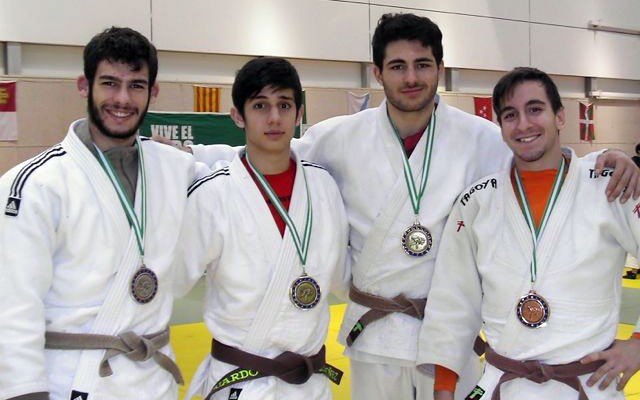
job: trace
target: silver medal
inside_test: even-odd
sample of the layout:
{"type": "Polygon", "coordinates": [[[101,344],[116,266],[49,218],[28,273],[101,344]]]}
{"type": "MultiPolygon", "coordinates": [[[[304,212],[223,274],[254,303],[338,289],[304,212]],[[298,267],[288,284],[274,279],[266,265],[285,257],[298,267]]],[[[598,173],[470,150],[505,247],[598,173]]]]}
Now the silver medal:
{"type": "Polygon", "coordinates": [[[154,299],[158,289],[158,278],[154,272],[143,265],[135,273],[131,281],[131,294],[138,303],[145,304],[154,299]]]}
{"type": "Polygon", "coordinates": [[[414,223],[413,225],[406,229],[402,237],[402,246],[405,252],[411,256],[418,257],[426,255],[432,249],[432,236],[428,230],[428,229],[418,223],[414,223]]]}

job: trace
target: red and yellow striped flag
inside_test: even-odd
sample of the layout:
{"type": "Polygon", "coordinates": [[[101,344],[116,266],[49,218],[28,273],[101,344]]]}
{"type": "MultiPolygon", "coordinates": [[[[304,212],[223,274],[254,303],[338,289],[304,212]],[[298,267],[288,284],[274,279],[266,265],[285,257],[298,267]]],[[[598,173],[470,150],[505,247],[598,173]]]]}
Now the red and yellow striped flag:
{"type": "Polygon", "coordinates": [[[219,112],[219,104],[220,88],[193,85],[194,93],[194,112],[219,112]]]}

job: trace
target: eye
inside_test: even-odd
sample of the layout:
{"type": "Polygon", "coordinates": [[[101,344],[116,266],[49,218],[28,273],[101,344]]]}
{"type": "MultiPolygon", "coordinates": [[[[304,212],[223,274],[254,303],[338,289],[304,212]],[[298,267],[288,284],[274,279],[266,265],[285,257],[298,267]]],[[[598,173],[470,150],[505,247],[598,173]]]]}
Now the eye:
{"type": "Polygon", "coordinates": [[[100,84],[100,85],[110,87],[114,87],[116,86],[116,82],[112,81],[102,81],[100,84]]]}
{"type": "Polygon", "coordinates": [[[291,109],[293,107],[292,104],[288,103],[282,103],[280,106],[280,108],[285,109],[291,109]]]}
{"type": "Polygon", "coordinates": [[[506,122],[510,122],[516,119],[516,113],[513,111],[507,111],[503,113],[501,117],[502,121],[506,122]]]}
{"type": "Polygon", "coordinates": [[[254,103],[252,107],[252,108],[258,110],[266,108],[264,107],[266,106],[262,103],[254,103]]]}
{"type": "Polygon", "coordinates": [[[531,106],[528,110],[529,113],[533,115],[536,115],[544,111],[544,108],[541,106],[531,106]]]}
{"type": "Polygon", "coordinates": [[[430,67],[432,65],[426,62],[421,62],[416,65],[416,69],[426,69],[430,67]]]}
{"type": "Polygon", "coordinates": [[[133,83],[129,86],[133,89],[140,90],[146,89],[146,85],[139,83],[133,83]]]}
{"type": "Polygon", "coordinates": [[[401,71],[405,69],[405,66],[401,64],[395,64],[390,66],[390,69],[396,71],[401,71]]]}

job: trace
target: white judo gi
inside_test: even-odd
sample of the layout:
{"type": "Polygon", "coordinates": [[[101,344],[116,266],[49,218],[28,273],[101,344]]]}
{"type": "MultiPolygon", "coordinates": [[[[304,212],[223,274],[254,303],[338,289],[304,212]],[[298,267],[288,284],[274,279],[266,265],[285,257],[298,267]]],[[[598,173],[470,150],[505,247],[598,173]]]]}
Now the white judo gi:
{"type": "MultiPolygon", "coordinates": [[[[439,364],[458,372],[464,368],[468,352],[481,325],[492,348],[499,354],[515,360],[537,360],[546,364],[564,364],[576,361],[590,353],[605,349],[611,345],[616,335],[621,297],[621,274],[626,252],[637,255],[640,250],[640,201],[608,202],[603,194],[611,173],[608,169],[597,179],[593,173],[594,157],[578,158],[574,154],[558,199],[537,246],[537,279],[533,289],[549,303],[550,315],[546,326],[535,329],[524,326],[516,317],[516,306],[520,298],[528,293],[531,286],[530,269],[533,245],[531,235],[511,182],[509,169],[481,179],[467,188],[457,201],[445,228],[419,344],[418,363],[439,364]]],[[[554,380],[541,384],[520,378],[501,384],[501,399],[578,399],[578,393],[569,386],[554,380]]],[[[490,399],[502,372],[487,363],[483,377],[478,384],[486,393],[473,399],[490,399]]],[[[624,398],[623,393],[615,390],[615,382],[602,392],[595,386],[589,389],[585,383],[590,373],[579,377],[590,400],[624,398]]]]}
{"type": "MultiPolygon", "coordinates": [[[[184,233],[184,257],[190,276],[185,278],[188,283],[199,278],[206,267],[206,291],[204,320],[215,339],[227,345],[262,357],[273,358],[286,351],[308,356],[316,354],[324,344],[330,317],[327,297],[332,289],[344,290],[349,274],[345,266],[347,249],[347,222],[341,197],[335,183],[325,170],[309,162],[297,161],[294,187],[288,212],[302,237],[307,206],[307,197],[304,179],[306,175],[312,205],[313,221],[305,272],[319,283],[322,298],[314,308],[306,310],[297,309],[289,298],[289,287],[303,272],[289,228],[281,235],[260,190],[237,154],[231,164],[194,183],[190,190],[187,217],[197,217],[199,222],[184,233]]],[[[331,399],[330,381],[323,375],[316,373],[305,384],[293,385],[274,377],[266,377],[229,386],[214,394],[213,399],[229,399],[230,391],[241,392],[241,398],[266,400],[301,399],[331,399]]],[[[238,367],[216,360],[209,355],[200,366],[192,381],[186,399],[195,394],[206,396],[219,379],[238,367]]]]}
{"type": "MultiPolygon", "coordinates": [[[[44,350],[45,331],[115,335],[128,331],[141,335],[162,331],[168,326],[174,295],[172,263],[187,200],[187,189],[193,179],[194,163],[191,157],[168,146],[146,140],[142,144],[145,166],[147,193],[146,264],[159,278],[158,293],[148,304],[138,304],[130,293],[131,278],[141,263],[135,237],[111,182],[96,158],[73,131],[84,119],[73,123],[63,141],[40,155],[13,168],[0,179],[0,198],[6,206],[0,218],[0,400],[34,392],[50,392],[50,399],[71,400],[71,390],[88,394],[88,399],[177,399],[177,386],[172,375],[151,359],[140,362],[131,361],[121,354],[109,360],[113,375],[101,378],[97,372],[105,350],[44,350]]],[[[139,214],[141,195],[139,178],[135,207],[139,214]]],[[[171,350],[168,344],[160,350],[171,357],[171,350]]]]}
{"type": "MultiPolygon", "coordinates": [[[[424,196],[421,202],[420,223],[429,229],[433,237],[433,247],[430,253],[422,257],[411,257],[404,252],[401,243],[402,234],[415,220],[403,173],[402,150],[387,116],[386,104],[351,115],[332,118],[312,126],[300,140],[294,140],[292,145],[302,157],[325,167],[337,182],[345,204],[350,227],[349,240],[351,248],[353,282],[361,291],[389,298],[402,294],[410,298],[428,297],[434,263],[438,253],[442,230],[456,197],[470,183],[505,166],[511,153],[502,140],[498,127],[490,122],[449,106],[440,97],[435,114],[437,119],[430,172],[424,196]]],[[[347,352],[350,358],[363,361],[414,367],[417,351],[417,338],[422,321],[400,313],[393,313],[367,326],[347,352]]],[[[342,344],[358,320],[369,308],[349,301],[339,337],[342,344]]],[[[217,146],[193,146],[194,157],[209,164],[224,156],[222,148],[217,146]]],[[[417,145],[409,159],[415,177],[420,175],[425,150],[426,133],[417,145]]],[[[477,365],[470,372],[473,383],[481,368],[477,365]]],[[[469,352],[469,359],[476,361],[478,357],[469,352]]],[[[364,387],[356,389],[368,396],[364,387]]],[[[405,394],[396,392],[400,399],[405,394]]]]}

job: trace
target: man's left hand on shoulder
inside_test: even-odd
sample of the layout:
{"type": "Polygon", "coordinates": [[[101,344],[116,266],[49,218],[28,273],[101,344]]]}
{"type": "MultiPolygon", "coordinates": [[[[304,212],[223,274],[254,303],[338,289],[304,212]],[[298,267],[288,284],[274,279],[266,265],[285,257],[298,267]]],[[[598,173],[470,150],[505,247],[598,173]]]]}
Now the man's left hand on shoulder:
{"type": "Polygon", "coordinates": [[[604,168],[613,168],[615,172],[611,177],[606,189],[607,199],[611,202],[619,198],[622,205],[633,196],[633,200],[640,198],[640,170],[629,156],[623,151],[616,149],[611,149],[605,151],[597,157],[595,168],[596,175],[599,175],[604,168]]]}
{"type": "Polygon", "coordinates": [[[602,379],[598,387],[601,390],[606,389],[613,381],[617,379],[616,389],[620,391],[625,387],[629,380],[640,368],[640,339],[633,337],[627,340],[616,340],[611,348],[606,350],[592,353],[581,359],[581,363],[585,364],[601,360],[606,361],[603,365],[591,375],[587,381],[587,386],[592,386],[602,379]]]}

